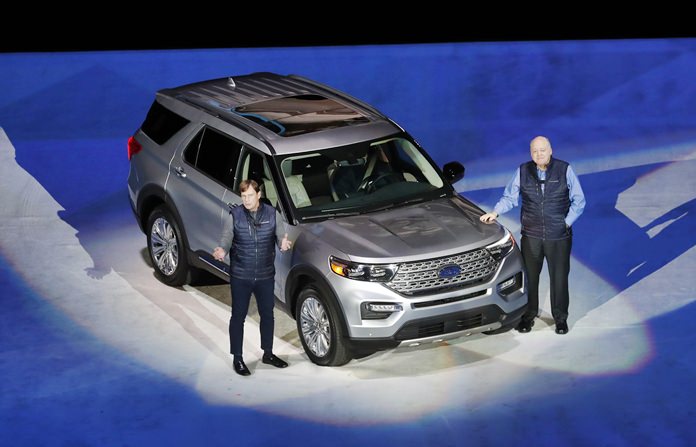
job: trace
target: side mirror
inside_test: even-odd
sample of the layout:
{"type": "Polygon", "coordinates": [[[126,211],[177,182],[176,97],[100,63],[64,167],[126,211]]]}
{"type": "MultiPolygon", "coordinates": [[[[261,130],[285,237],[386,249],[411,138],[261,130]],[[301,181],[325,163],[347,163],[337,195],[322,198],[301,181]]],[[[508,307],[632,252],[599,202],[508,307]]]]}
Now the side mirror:
{"type": "Polygon", "coordinates": [[[446,163],[443,167],[443,173],[445,177],[452,185],[463,178],[465,173],[465,168],[460,162],[456,161],[446,163]]]}

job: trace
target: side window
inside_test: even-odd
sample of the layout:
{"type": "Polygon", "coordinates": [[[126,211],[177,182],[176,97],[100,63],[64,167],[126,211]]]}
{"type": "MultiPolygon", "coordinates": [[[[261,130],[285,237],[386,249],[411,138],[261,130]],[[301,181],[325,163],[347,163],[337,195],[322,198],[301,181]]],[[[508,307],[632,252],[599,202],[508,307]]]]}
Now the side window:
{"type": "Polygon", "coordinates": [[[160,145],[164,144],[167,141],[176,133],[189,123],[188,120],[173,112],[155,101],[152,105],[141,127],[141,129],[147,136],[160,145]]]}
{"type": "Polygon", "coordinates": [[[235,185],[234,191],[239,193],[238,185],[241,180],[248,179],[254,179],[259,185],[262,192],[262,197],[268,199],[271,205],[275,207],[277,203],[277,190],[273,181],[267,162],[262,154],[249,150],[245,150],[241,162],[241,173],[235,185]]]}
{"type": "Polygon", "coordinates": [[[195,167],[196,165],[198,154],[203,133],[205,132],[205,128],[196,134],[196,135],[189,143],[184,151],[184,158],[186,162],[195,167]]]}
{"type": "Polygon", "coordinates": [[[184,151],[184,159],[196,168],[229,188],[235,187],[235,175],[242,145],[236,141],[210,128],[205,127],[193,138],[184,151]]]}

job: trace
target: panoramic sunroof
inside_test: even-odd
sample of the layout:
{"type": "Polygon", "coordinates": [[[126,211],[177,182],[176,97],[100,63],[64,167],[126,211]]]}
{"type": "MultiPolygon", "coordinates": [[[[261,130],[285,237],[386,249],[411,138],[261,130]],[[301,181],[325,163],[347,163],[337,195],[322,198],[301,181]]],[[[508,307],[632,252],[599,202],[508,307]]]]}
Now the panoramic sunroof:
{"type": "Polygon", "coordinates": [[[234,108],[234,112],[261,125],[279,135],[285,137],[295,136],[327,129],[365,123],[369,121],[368,117],[356,110],[330,99],[317,95],[301,95],[289,97],[272,99],[234,108]]]}

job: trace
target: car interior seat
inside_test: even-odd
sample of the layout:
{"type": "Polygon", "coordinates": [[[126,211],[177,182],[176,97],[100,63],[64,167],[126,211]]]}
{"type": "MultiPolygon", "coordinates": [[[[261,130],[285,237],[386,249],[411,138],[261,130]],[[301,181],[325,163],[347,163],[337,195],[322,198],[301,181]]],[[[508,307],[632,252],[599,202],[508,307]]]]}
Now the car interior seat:
{"type": "Polygon", "coordinates": [[[316,205],[333,202],[331,195],[331,189],[327,173],[327,169],[332,160],[319,154],[311,154],[313,155],[294,159],[292,162],[292,170],[291,174],[299,177],[304,188],[312,204],[316,205]]]}
{"type": "Polygon", "coordinates": [[[296,207],[300,208],[313,205],[303,184],[303,180],[302,175],[296,174],[294,172],[293,165],[299,160],[292,160],[288,159],[281,163],[281,168],[291,199],[296,207]]]}
{"type": "Polygon", "coordinates": [[[271,205],[275,207],[277,203],[278,197],[277,190],[272,180],[272,176],[268,167],[265,163],[262,182],[261,186],[264,197],[269,201],[271,205]]]}

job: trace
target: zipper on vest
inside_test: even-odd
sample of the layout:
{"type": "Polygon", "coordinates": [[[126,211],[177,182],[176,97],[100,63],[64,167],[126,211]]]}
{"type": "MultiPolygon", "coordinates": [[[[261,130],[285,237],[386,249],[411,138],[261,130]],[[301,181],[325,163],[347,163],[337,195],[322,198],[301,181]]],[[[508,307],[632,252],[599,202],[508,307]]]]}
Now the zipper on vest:
{"type": "Polygon", "coordinates": [[[255,261],[254,277],[254,281],[256,281],[256,276],[258,272],[258,233],[256,228],[255,227],[253,233],[254,241],[255,261]]]}
{"type": "Polygon", "coordinates": [[[544,189],[540,183],[536,183],[539,190],[541,197],[541,215],[542,235],[544,240],[546,239],[545,212],[545,193],[544,189]]]}

